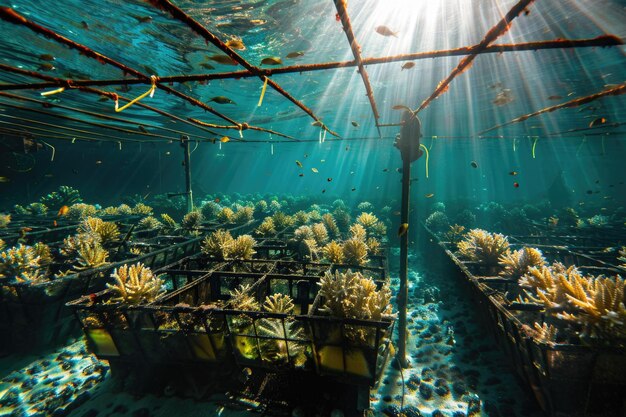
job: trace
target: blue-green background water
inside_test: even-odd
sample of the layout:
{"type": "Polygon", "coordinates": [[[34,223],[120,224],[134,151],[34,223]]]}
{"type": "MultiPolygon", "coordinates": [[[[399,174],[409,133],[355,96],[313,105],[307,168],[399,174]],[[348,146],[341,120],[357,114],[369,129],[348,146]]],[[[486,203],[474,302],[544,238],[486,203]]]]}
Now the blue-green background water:
{"type": "MultiPolygon", "coordinates": [[[[543,198],[562,171],[573,204],[590,201],[600,207],[624,205],[623,160],[625,149],[622,122],[626,107],[624,96],[608,97],[579,108],[559,110],[479,136],[479,132],[532,111],[594,93],[624,82],[624,47],[618,47],[534,51],[479,55],[469,70],[456,78],[448,91],[421,112],[425,145],[430,149],[429,178],[425,177],[425,157],[413,166],[413,201],[428,203],[437,200],[532,202],[543,198]],[[591,121],[604,116],[606,124],[598,129],[564,133],[568,130],[586,128],[591,121]],[[500,91],[509,89],[513,101],[499,106],[493,102],[500,91]],[[434,199],[426,201],[424,195],[434,193],[434,199]]],[[[353,68],[278,75],[271,78],[313,110],[327,126],[342,135],[340,141],[327,134],[325,143],[319,143],[320,128],[311,125],[312,119],[269,87],[261,107],[256,107],[263,83],[256,77],[174,85],[176,89],[202,101],[235,120],[282,132],[304,142],[297,143],[261,132],[245,131],[240,144],[237,130],[217,130],[234,138],[226,144],[192,143],[192,182],[197,199],[208,193],[289,193],[357,201],[388,201],[400,195],[399,152],[391,145],[399,127],[383,127],[380,140],[360,76],[353,68]],[[214,96],[229,96],[237,105],[208,102],[214,96]]],[[[79,189],[88,202],[115,203],[123,196],[184,191],[183,154],[178,143],[117,132],[0,105],[0,127],[25,131],[57,148],[53,162],[47,145],[31,157],[3,153],[0,174],[9,180],[0,184],[0,205],[6,210],[16,203],[30,202],[66,183],[79,189]],[[41,126],[42,121],[58,127],[41,126]],[[66,128],[86,130],[83,134],[66,128]]],[[[220,52],[178,21],[141,1],[67,1],[55,3],[20,1],[5,4],[27,18],[144,73],[166,75],[210,73],[243,69],[206,59],[220,52]],[[209,63],[216,68],[208,71],[201,63],[209,63]]],[[[247,48],[237,52],[255,66],[267,56],[281,56],[285,65],[352,60],[352,54],[331,1],[180,1],[175,3],[222,39],[239,36],[247,48]],[[285,59],[288,52],[304,51],[301,58],[285,59]]],[[[349,2],[348,9],[364,58],[475,45],[515,2],[511,1],[477,3],[461,0],[439,2],[366,0],[349,2]],[[373,28],[383,24],[398,32],[398,38],[380,36],[373,28]]],[[[583,1],[535,2],[496,43],[515,43],[566,38],[591,38],[605,34],[626,37],[624,2],[616,1],[583,1]]],[[[98,62],[20,26],[1,21],[0,63],[62,78],[123,79],[121,70],[98,62]],[[41,54],[54,55],[54,61],[43,61],[41,54]]],[[[400,103],[416,108],[460,61],[460,57],[415,60],[416,67],[401,71],[402,62],[367,66],[382,123],[397,123],[401,113],[390,108],[400,103]]],[[[110,122],[113,126],[139,131],[138,125],[145,122],[147,131],[176,139],[178,135],[151,126],[162,126],[188,133],[195,139],[216,137],[203,131],[134,106],[119,114],[113,111],[113,101],[98,101],[98,96],[72,90],[43,99],[50,102],[132,120],[135,125],[110,122]]],[[[161,90],[143,102],[183,118],[192,117],[209,123],[230,124],[161,90]]],[[[66,110],[0,97],[0,103],[22,106],[102,123],[107,121],[66,110]]],[[[23,83],[37,80],[2,71],[2,83],[23,83]]],[[[147,90],[147,85],[134,85],[123,95],[132,99],[147,90]]],[[[41,90],[17,90],[8,92],[39,99],[41,90]]]]}

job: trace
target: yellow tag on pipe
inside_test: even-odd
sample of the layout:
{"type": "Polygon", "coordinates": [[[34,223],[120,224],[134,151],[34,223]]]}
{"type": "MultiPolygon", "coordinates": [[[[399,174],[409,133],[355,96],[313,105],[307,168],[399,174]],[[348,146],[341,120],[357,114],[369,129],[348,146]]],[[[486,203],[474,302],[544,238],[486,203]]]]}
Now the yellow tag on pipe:
{"type": "Polygon", "coordinates": [[[40,93],[41,96],[48,96],[63,92],[64,90],[65,92],[65,87],[60,87],[60,88],[53,90],[45,92],[40,93]]]}
{"type": "Polygon", "coordinates": [[[137,102],[149,95],[152,97],[156,88],[156,77],[152,74],[151,79],[152,84],[149,90],[136,98],[132,100],[125,105],[121,107],[118,108],[118,100],[115,101],[115,110],[116,112],[120,112],[126,109],[137,102]]]}
{"type": "Polygon", "coordinates": [[[268,78],[267,77],[263,77],[265,78],[264,83],[257,107],[260,107],[262,104],[264,96],[266,91],[268,80],[268,78]]]}

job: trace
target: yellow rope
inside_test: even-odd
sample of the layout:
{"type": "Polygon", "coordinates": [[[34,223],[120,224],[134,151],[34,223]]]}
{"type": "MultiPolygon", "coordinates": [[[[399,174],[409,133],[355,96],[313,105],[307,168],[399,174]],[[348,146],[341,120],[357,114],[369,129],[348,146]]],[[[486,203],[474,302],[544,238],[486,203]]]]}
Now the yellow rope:
{"type": "Polygon", "coordinates": [[[533,139],[532,154],[532,158],[535,159],[535,149],[538,139],[538,137],[534,137],[533,139]]]}
{"type": "Polygon", "coordinates": [[[420,143],[420,148],[423,148],[425,152],[426,156],[426,165],[425,163],[426,178],[429,178],[429,152],[428,148],[425,145],[421,144],[420,143]]]}
{"type": "Polygon", "coordinates": [[[65,92],[65,87],[61,87],[59,88],[45,92],[40,93],[41,96],[48,96],[63,92],[64,90],[65,92]]]}
{"type": "Polygon", "coordinates": [[[126,109],[137,102],[149,95],[152,97],[156,88],[156,83],[157,79],[156,76],[152,75],[151,78],[151,86],[149,90],[143,94],[132,100],[125,105],[121,107],[118,108],[118,101],[116,98],[115,103],[115,110],[116,112],[120,112],[126,109]]]}
{"type": "Polygon", "coordinates": [[[262,90],[257,107],[261,107],[266,90],[268,82],[268,77],[264,77],[264,82],[262,90]]]}

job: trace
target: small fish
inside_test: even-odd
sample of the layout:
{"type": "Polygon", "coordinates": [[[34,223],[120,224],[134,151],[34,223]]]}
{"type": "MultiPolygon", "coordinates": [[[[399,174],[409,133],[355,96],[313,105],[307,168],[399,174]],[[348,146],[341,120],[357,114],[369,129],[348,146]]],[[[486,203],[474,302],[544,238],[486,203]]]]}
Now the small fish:
{"type": "Polygon", "coordinates": [[[68,213],[69,209],[69,208],[66,204],[59,209],[59,210],[57,214],[58,217],[64,216],[68,213]]]}
{"type": "Polygon", "coordinates": [[[318,173],[319,172],[317,168],[311,168],[311,171],[314,173],[318,173]]]}
{"type": "Polygon", "coordinates": [[[6,183],[10,182],[10,179],[4,176],[0,176],[0,183],[6,183]]]}
{"type": "Polygon", "coordinates": [[[503,84],[501,82],[497,82],[489,86],[490,89],[499,89],[503,87],[503,84]]]}
{"type": "Polygon", "coordinates": [[[563,98],[562,96],[558,95],[552,95],[548,97],[548,100],[559,100],[563,98]]]}
{"type": "Polygon", "coordinates": [[[325,159],[321,159],[323,160],[320,160],[320,163],[325,163],[325,159]]]}
{"type": "Polygon", "coordinates": [[[395,105],[391,108],[394,110],[405,110],[411,112],[412,112],[412,108],[411,110],[408,106],[402,105],[395,105]]]}
{"type": "Polygon", "coordinates": [[[329,176],[327,179],[327,182],[331,182],[332,180],[331,176],[330,178],[329,176]]]}
{"type": "Polygon", "coordinates": [[[434,197],[434,193],[427,193],[429,194],[425,194],[426,199],[427,198],[431,198],[434,197]]]}
{"type": "Polygon", "coordinates": [[[150,16],[144,16],[132,15],[133,14],[129,15],[138,21],[138,22],[143,23],[148,23],[152,21],[152,17],[150,16]]]}
{"type": "Polygon", "coordinates": [[[305,174],[301,173],[300,172],[299,177],[303,177],[304,175],[305,174]]]}
{"type": "Polygon", "coordinates": [[[233,60],[233,59],[226,55],[218,54],[216,54],[211,56],[207,57],[208,59],[221,64],[227,65],[231,65],[235,66],[238,65],[237,61],[233,60]]]}
{"type": "Polygon", "coordinates": [[[46,178],[52,178],[55,176],[51,173],[47,173],[43,176],[46,178]]]}
{"type": "Polygon", "coordinates": [[[472,166],[470,167],[477,168],[478,168],[478,163],[475,161],[471,161],[470,165],[472,166]]]}
{"type": "Polygon", "coordinates": [[[606,123],[606,119],[604,117],[600,117],[595,119],[589,124],[589,128],[590,128],[601,125],[605,123],[606,123]]]}
{"type": "Polygon", "coordinates": [[[518,172],[516,171],[512,171],[508,173],[510,174],[508,175],[514,176],[518,175],[518,172]]]}
{"type": "Polygon", "coordinates": [[[89,26],[86,21],[82,21],[80,22],[83,29],[88,30],[89,30],[89,26]]]}
{"type": "Polygon", "coordinates": [[[397,167],[396,172],[401,173],[403,172],[402,168],[398,168],[397,167]]]}
{"type": "Polygon", "coordinates": [[[303,165],[300,161],[296,160],[295,162],[298,167],[301,168],[303,167],[303,165]]]}
{"type": "Polygon", "coordinates": [[[355,190],[356,192],[356,187],[355,187],[350,190],[354,192],[355,190]]]}
{"type": "Polygon", "coordinates": [[[39,59],[45,61],[54,61],[55,59],[55,57],[53,55],[49,54],[43,54],[39,56],[39,59]]]}
{"type": "Polygon", "coordinates": [[[392,31],[389,27],[383,25],[375,27],[376,34],[377,33],[386,37],[392,36],[397,38],[398,36],[397,37],[398,32],[396,32],[392,31]]]}
{"type": "Polygon", "coordinates": [[[407,62],[402,65],[401,70],[402,72],[405,69],[410,69],[414,67],[415,65],[415,63],[413,62],[407,62]]]}
{"type": "Polygon", "coordinates": [[[518,182],[514,182],[513,185],[515,188],[519,188],[519,183],[518,182]]]}
{"type": "Polygon", "coordinates": [[[226,136],[223,136],[220,140],[220,142],[225,143],[229,142],[230,140],[230,138],[226,136]]]}
{"type": "Polygon", "coordinates": [[[304,158],[307,158],[308,156],[308,154],[304,154],[304,158]]]}
{"type": "Polygon", "coordinates": [[[100,160],[98,160],[94,163],[97,165],[103,164],[102,163],[102,161],[100,160]]]}
{"type": "Polygon", "coordinates": [[[170,151],[166,151],[165,154],[166,156],[170,156],[171,154],[171,152],[170,151]]]}
{"type": "Polygon", "coordinates": [[[303,51],[297,51],[295,52],[291,52],[286,55],[286,58],[293,59],[301,57],[305,54],[304,53],[303,51]]]}
{"type": "Polygon", "coordinates": [[[592,190],[587,190],[586,193],[590,195],[594,193],[593,192],[592,190]]]}
{"type": "Polygon", "coordinates": [[[215,102],[219,104],[231,104],[236,105],[236,103],[230,99],[224,96],[216,96],[207,101],[211,102],[215,102]]]}
{"type": "Polygon", "coordinates": [[[346,146],[345,149],[345,151],[349,151],[350,148],[348,147],[350,146],[346,146]]]}
{"type": "Polygon", "coordinates": [[[353,121],[351,122],[352,126],[355,126],[353,127],[357,128],[359,127],[359,123],[355,121],[353,121]]]}
{"type": "Polygon", "coordinates": [[[398,237],[401,237],[407,233],[409,225],[407,224],[409,223],[402,223],[399,228],[398,231],[398,237]]]}
{"type": "Polygon", "coordinates": [[[596,180],[595,183],[598,184],[600,183],[600,180],[596,180]]]}
{"type": "Polygon", "coordinates": [[[388,168],[384,168],[383,171],[383,172],[387,172],[390,170],[388,168]]]}
{"type": "Polygon", "coordinates": [[[139,130],[143,133],[148,133],[148,132],[142,125],[138,125],[139,130]]]}
{"type": "Polygon", "coordinates": [[[215,203],[220,203],[220,201],[221,201],[219,197],[216,197],[214,200],[215,203]]]}
{"type": "Polygon", "coordinates": [[[280,57],[267,57],[263,59],[262,58],[261,65],[271,65],[275,66],[278,65],[282,65],[283,63],[280,57]]]}
{"type": "Polygon", "coordinates": [[[244,44],[241,39],[234,38],[232,39],[231,39],[226,42],[226,46],[230,47],[231,49],[240,50],[245,50],[246,48],[244,44]]]}
{"type": "Polygon", "coordinates": [[[38,70],[42,71],[51,71],[57,69],[50,63],[42,63],[38,68],[38,70]]]}
{"type": "Polygon", "coordinates": [[[57,227],[58,225],[56,220],[53,220],[53,227],[57,227]]]}
{"type": "Polygon", "coordinates": [[[326,191],[326,189],[324,189],[323,188],[322,193],[325,193],[326,191]]]}
{"type": "Polygon", "coordinates": [[[208,63],[200,63],[200,66],[204,68],[204,69],[211,70],[215,69],[216,68],[212,65],[208,63]]]}

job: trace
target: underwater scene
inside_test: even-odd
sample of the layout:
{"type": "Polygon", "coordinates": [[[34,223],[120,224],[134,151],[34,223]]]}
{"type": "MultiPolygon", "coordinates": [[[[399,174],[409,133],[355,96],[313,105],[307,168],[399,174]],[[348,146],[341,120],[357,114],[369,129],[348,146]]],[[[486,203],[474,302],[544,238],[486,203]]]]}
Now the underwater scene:
{"type": "Polygon", "coordinates": [[[167,417],[171,416],[410,417],[626,417],[626,131],[626,2],[619,0],[91,0],[14,0],[0,6],[0,417],[167,417]]]}

